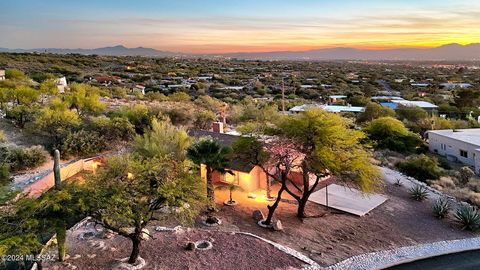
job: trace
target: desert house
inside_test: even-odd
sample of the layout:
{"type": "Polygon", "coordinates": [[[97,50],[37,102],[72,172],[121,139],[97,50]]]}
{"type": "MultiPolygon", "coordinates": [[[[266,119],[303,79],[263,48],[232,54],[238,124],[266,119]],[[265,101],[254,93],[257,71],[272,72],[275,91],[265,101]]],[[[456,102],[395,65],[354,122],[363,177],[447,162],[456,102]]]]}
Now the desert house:
{"type": "MultiPolygon", "coordinates": [[[[226,168],[234,174],[222,174],[218,172],[213,173],[213,179],[214,185],[228,184],[233,183],[241,188],[244,192],[266,191],[268,187],[268,180],[272,184],[272,179],[258,166],[256,166],[245,160],[236,159],[231,161],[229,168],[226,168]]],[[[209,138],[217,141],[220,145],[227,146],[232,146],[235,141],[241,137],[238,135],[228,134],[224,133],[223,124],[222,122],[215,122],[212,126],[212,131],[193,129],[188,131],[189,135],[198,139],[205,138],[209,138]]],[[[303,183],[303,176],[299,168],[294,168],[289,175],[289,179],[299,187],[302,187],[303,183]]],[[[206,180],[206,168],[203,164],[200,169],[202,179],[206,180]]],[[[275,174],[275,168],[267,168],[270,174],[275,174]]],[[[310,178],[310,186],[314,183],[315,179],[312,175],[310,178]]],[[[321,180],[326,180],[329,178],[327,177],[321,180]]]]}
{"type": "Polygon", "coordinates": [[[480,175],[480,128],[475,129],[441,130],[434,130],[426,132],[428,136],[429,150],[432,152],[443,156],[452,161],[457,161],[469,166],[475,167],[475,172],[480,175]]]}
{"type": "MultiPolygon", "coordinates": [[[[246,192],[252,192],[257,190],[266,188],[267,182],[267,174],[259,167],[253,165],[247,161],[237,159],[231,161],[228,169],[234,174],[222,174],[218,172],[213,172],[213,181],[215,185],[222,184],[233,183],[239,186],[246,192]]],[[[223,146],[231,146],[240,136],[223,133],[223,123],[218,122],[213,124],[213,131],[200,130],[194,129],[188,131],[189,135],[196,138],[209,138],[216,141],[223,146]]],[[[203,164],[200,169],[202,179],[206,179],[206,169],[203,164]]]]}
{"type": "Polygon", "coordinates": [[[68,86],[67,82],[66,77],[63,77],[55,79],[55,82],[58,89],[60,93],[64,93],[66,88],[68,88],[68,86]]]}

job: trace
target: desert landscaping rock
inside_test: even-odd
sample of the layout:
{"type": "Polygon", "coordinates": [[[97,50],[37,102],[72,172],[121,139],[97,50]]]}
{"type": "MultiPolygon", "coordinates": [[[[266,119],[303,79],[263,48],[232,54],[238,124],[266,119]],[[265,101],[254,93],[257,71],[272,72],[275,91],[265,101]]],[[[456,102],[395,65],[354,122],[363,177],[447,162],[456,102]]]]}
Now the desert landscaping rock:
{"type": "Polygon", "coordinates": [[[207,217],[203,222],[203,223],[205,226],[214,227],[218,226],[222,224],[222,221],[218,218],[214,216],[209,216],[211,217],[207,217]]]}
{"type": "Polygon", "coordinates": [[[283,229],[284,229],[282,224],[280,220],[277,220],[273,223],[272,228],[276,231],[283,231],[283,229]]]}
{"type": "Polygon", "coordinates": [[[254,210],[252,214],[253,219],[257,222],[258,222],[265,219],[265,217],[262,211],[257,209],[258,210],[254,210]]]}
{"type": "Polygon", "coordinates": [[[196,249],[196,246],[194,242],[188,242],[186,246],[186,250],[192,251],[196,249]]]}

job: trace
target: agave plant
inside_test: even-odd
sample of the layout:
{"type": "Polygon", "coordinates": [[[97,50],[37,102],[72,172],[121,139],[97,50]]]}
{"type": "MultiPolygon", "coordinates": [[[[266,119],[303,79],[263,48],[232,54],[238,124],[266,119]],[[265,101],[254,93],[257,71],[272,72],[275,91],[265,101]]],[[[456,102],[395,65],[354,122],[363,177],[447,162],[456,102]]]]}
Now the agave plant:
{"type": "Polygon", "coordinates": [[[474,231],[479,229],[480,227],[480,215],[477,209],[472,206],[468,204],[463,204],[457,209],[455,214],[454,216],[457,221],[458,222],[462,225],[462,229],[474,231]]]}
{"type": "Polygon", "coordinates": [[[435,216],[436,217],[441,219],[447,216],[450,210],[450,205],[447,199],[443,197],[435,201],[435,202],[433,205],[433,212],[435,216]]]}
{"type": "Polygon", "coordinates": [[[394,185],[398,187],[401,187],[403,184],[400,178],[396,178],[394,185]]]}
{"type": "Polygon", "coordinates": [[[409,191],[411,198],[417,201],[422,201],[428,198],[428,191],[426,187],[419,185],[417,185],[409,189],[409,191]]]}

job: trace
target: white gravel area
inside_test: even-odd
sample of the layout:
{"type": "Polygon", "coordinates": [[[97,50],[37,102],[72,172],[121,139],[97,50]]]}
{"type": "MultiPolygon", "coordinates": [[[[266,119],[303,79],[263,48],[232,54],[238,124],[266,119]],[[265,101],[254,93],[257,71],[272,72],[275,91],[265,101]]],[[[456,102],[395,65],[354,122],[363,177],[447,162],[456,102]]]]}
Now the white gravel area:
{"type": "MultiPolygon", "coordinates": [[[[444,241],[414,246],[405,247],[396,249],[364,254],[352,257],[329,267],[323,269],[324,270],[369,270],[382,269],[396,265],[421,259],[429,257],[454,253],[465,251],[480,249],[480,237],[467,239],[444,241]]],[[[323,268],[308,268],[311,269],[321,269],[323,268]]]]}

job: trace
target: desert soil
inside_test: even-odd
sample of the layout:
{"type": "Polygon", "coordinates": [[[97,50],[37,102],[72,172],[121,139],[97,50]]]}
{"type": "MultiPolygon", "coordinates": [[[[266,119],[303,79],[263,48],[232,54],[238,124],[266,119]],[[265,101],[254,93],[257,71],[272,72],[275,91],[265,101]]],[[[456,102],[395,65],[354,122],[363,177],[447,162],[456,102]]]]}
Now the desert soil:
{"type": "MultiPolygon", "coordinates": [[[[364,217],[359,217],[332,210],[327,212],[325,207],[309,202],[307,206],[308,214],[314,217],[301,220],[295,217],[296,211],[296,205],[288,203],[282,203],[274,216],[281,221],[284,228],[282,232],[266,230],[256,225],[252,219],[252,212],[257,209],[262,210],[266,216],[266,203],[245,199],[243,194],[236,195],[241,204],[233,207],[225,206],[219,204],[220,210],[218,214],[224,222],[223,226],[229,229],[236,229],[249,232],[290,247],[308,256],[323,266],[331,265],[354,255],[418,244],[447,240],[474,237],[474,233],[460,230],[458,225],[453,222],[451,218],[439,220],[432,215],[432,201],[417,202],[411,199],[406,187],[398,187],[392,184],[386,184],[382,193],[388,197],[387,201],[364,217]]],[[[224,197],[218,201],[227,199],[227,194],[221,193],[217,197],[224,197]]]]}
{"type": "MultiPolygon", "coordinates": [[[[226,270],[235,269],[244,270],[257,269],[281,269],[300,268],[306,264],[265,242],[250,236],[228,232],[198,230],[194,229],[182,230],[176,233],[172,232],[158,232],[151,226],[149,231],[153,238],[142,243],[140,255],[147,263],[142,269],[168,270],[181,269],[197,270],[210,269],[226,270]],[[211,250],[200,250],[188,251],[184,248],[188,242],[194,242],[201,240],[207,240],[214,244],[211,250]]],[[[94,231],[92,225],[80,228],[69,234],[67,242],[69,258],[63,263],[44,263],[44,267],[48,269],[74,269],[90,270],[107,269],[115,269],[119,259],[128,257],[132,243],[124,237],[116,236],[110,239],[103,238],[100,231],[96,237],[89,239],[82,239],[78,237],[87,231],[94,231]]],[[[50,249],[49,253],[56,254],[55,249],[50,249]]]]}

